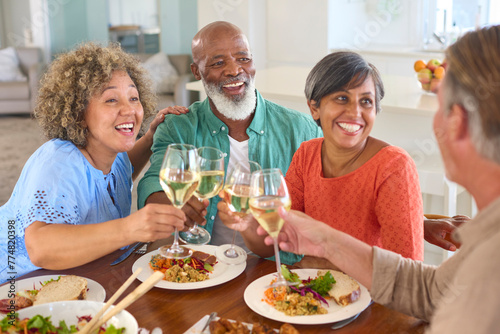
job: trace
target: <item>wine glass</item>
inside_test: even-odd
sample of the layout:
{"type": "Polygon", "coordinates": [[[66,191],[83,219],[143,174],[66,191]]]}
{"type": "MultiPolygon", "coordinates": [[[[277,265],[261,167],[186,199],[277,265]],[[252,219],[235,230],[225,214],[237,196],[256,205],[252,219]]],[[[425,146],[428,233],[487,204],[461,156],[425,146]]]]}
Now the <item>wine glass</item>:
{"type": "MultiPolygon", "coordinates": [[[[198,163],[200,170],[200,181],[194,194],[200,201],[214,197],[220,192],[224,183],[224,153],[217,149],[210,147],[202,147],[198,149],[198,163]]],[[[196,222],[188,231],[182,232],[179,233],[180,239],[186,243],[202,245],[206,244],[210,241],[211,237],[207,230],[200,228],[196,222]]]]}
{"type": "MultiPolygon", "coordinates": [[[[258,163],[251,161],[247,161],[245,162],[237,162],[227,176],[224,188],[225,193],[225,200],[230,210],[242,218],[248,214],[249,206],[248,202],[250,194],[250,183],[252,173],[262,169],[258,163]]],[[[235,245],[235,240],[237,231],[234,230],[231,244],[220,245],[216,250],[216,256],[218,260],[228,264],[238,264],[246,261],[247,255],[244,249],[235,245]]]]}
{"type": "MultiPolygon", "coordinates": [[[[174,207],[181,209],[189,199],[197,188],[200,179],[198,161],[197,149],[193,145],[185,144],[170,144],[167,148],[160,172],[160,184],[174,207]]],[[[175,229],[173,245],[160,247],[159,251],[161,255],[170,258],[180,259],[188,257],[192,255],[192,250],[180,246],[178,241],[179,237],[177,227],[175,229]]]]}
{"type": "Polygon", "coordinates": [[[273,287],[297,284],[286,281],[283,277],[281,271],[281,265],[277,239],[284,222],[277,210],[282,207],[286,210],[290,210],[291,202],[284,177],[279,168],[273,168],[271,169],[263,169],[252,174],[250,192],[250,199],[249,201],[250,211],[259,224],[266,230],[273,240],[276,264],[278,278],[276,282],[270,285],[273,287]]]}

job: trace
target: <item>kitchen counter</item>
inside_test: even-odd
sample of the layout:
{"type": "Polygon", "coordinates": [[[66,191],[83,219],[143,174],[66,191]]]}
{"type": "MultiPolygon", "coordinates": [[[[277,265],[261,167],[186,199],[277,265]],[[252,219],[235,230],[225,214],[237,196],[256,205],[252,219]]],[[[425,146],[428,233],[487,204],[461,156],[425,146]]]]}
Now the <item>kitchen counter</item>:
{"type": "MultiPolygon", "coordinates": [[[[414,57],[417,59],[422,58],[438,58],[442,59],[444,56],[445,49],[439,49],[439,47],[434,45],[430,45],[427,49],[420,48],[406,47],[388,47],[384,48],[380,47],[376,47],[363,49],[358,50],[359,53],[364,55],[369,54],[388,56],[414,57]]],[[[330,52],[340,51],[334,49],[330,52]]]]}

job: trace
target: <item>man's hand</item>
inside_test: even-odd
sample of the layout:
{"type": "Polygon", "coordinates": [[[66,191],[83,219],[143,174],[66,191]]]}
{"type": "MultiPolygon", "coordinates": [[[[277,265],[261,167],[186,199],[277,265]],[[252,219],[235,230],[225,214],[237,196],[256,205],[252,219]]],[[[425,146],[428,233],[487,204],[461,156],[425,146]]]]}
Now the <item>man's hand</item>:
{"type": "MultiPolygon", "coordinates": [[[[278,238],[280,248],[285,251],[297,254],[303,254],[321,258],[325,258],[329,245],[328,236],[333,230],[331,227],[310,217],[304,213],[292,210],[288,212],[280,207],[279,212],[280,216],[286,221],[282,228],[278,238]]],[[[260,225],[257,230],[258,235],[266,235],[267,233],[260,225]]],[[[269,235],[265,239],[265,243],[269,245],[273,244],[273,240],[269,235]]]]}
{"type": "MultiPolygon", "coordinates": [[[[182,209],[186,216],[185,229],[189,228],[193,226],[195,222],[203,227],[206,223],[205,217],[207,213],[206,209],[209,203],[209,200],[199,201],[196,197],[192,196],[185,204],[182,209]]],[[[146,204],[153,203],[168,204],[172,205],[170,201],[164,192],[157,192],[150,195],[146,200],[146,204]]]]}
{"type": "Polygon", "coordinates": [[[234,230],[241,232],[243,232],[256,223],[255,219],[250,214],[242,215],[232,212],[229,207],[225,201],[225,196],[228,196],[225,191],[220,191],[219,195],[222,199],[217,206],[219,217],[225,226],[234,230]]]}

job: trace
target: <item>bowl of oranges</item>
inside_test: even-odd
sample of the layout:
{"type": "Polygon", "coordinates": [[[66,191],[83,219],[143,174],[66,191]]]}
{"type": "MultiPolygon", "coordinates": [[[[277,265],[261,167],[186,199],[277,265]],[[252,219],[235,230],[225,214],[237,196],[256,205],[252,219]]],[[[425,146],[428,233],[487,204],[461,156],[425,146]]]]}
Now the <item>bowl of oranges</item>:
{"type": "Polygon", "coordinates": [[[446,71],[446,60],[441,61],[434,58],[426,62],[422,59],[415,61],[414,65],[414,69],[417,74],[417,78],[421,85],[422,89],[426,92],[436,93],[445,75],[446,71]]]}

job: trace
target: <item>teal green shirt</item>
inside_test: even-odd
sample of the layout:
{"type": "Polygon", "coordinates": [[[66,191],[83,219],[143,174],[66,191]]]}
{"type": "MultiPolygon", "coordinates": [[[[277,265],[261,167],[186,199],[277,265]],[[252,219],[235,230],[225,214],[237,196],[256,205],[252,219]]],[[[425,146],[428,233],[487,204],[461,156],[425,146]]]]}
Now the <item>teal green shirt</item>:
{"type": "MultiPolygon", "coordinates": [[[[321,130],[309,115],[289,109],[266,100],[257,92],[257,101],[255,115],[250,125],[246,131],[249,137],[249,160],[258,162],[262,168],[280,168],[285,175],[294,154],[302,142],[322,136],[321,130]]],[[[138,188],[138,208],[142,208],[147,198],[154,192],[163,191],[159,182],[159,174],[162,162],[167,146],[172,143],[188,143],[197,147],[208,146],[217,148],[227,154],[225,161],[226,173],[229,159],[230,149],[228,134],[228,127],[218,118],[211,111],[208,99],[194,103],[189,108],[189,112],[182,115],[166,115],[164,122],[159,125],[154,136],[154,142],[152,149],[151,166],[139,183],[138,188]]],[[[221,199],[217,196],[210,200],[206,217],[207,223],[205,227],[212,234],[213,223],[217,212],[217,204],[221,199]]],[[[299,260],[301,256],[282,252],[281,258],[283,263],[292,264],[299,260]]]]}

